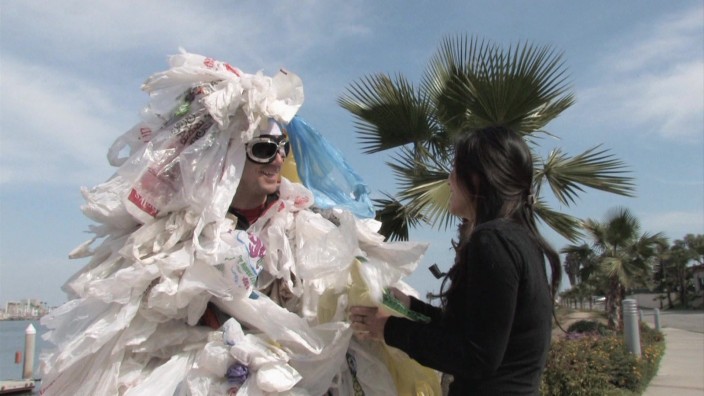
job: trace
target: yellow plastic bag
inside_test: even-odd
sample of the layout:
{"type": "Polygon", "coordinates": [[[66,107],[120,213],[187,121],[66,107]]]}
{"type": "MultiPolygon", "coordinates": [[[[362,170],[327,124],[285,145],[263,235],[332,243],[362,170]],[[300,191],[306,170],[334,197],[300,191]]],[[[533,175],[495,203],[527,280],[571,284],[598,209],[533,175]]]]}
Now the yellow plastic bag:
{"type": "Polygon", "coordinates": [[[385,345],[384,352],[382,358],[393,378],[399,396],[438,396],[442,395],[441,382],[441,376],[437,371],[423,366],[411,358],[401,350],[391,347],[385,345]]]}
{"type": "MultiPolygon", "coordinates": [[[[380,357],[387,367],[393,378],[399,396],[442,396],[441,375],[436,371],[421,365],[402,351],[395,348],[384,345],[380,357]]],[[[360,266],[366,265],[357,259],[351,269],[351,283],[348,297],[350,306],[376,306],[395,316],[405,316],[395,309],[390,309],[381,301],[377,302],[372,296],[369,289],[360,273],[360,266]]]]}
{"type": "Polygon", "coordinates": [[[287,178],[290,181],[294,183],[302,183],[298,173],[297,166],[293,151],[291,151],[287,157],[286,157],[282,166],[281,173],[282,176],[287,178]]]}

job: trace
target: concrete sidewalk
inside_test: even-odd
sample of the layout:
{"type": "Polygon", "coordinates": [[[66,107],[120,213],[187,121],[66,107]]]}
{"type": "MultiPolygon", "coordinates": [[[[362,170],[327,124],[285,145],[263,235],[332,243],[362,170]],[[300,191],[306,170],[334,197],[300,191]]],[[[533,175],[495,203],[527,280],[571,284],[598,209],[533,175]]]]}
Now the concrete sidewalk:
{"type": "Polygon", "coordinates": [[[662,329],[665,339],[666,348],[656,376],[651,381],[643,396],[704,396],[704,334],[669,327],[662,329]]]}

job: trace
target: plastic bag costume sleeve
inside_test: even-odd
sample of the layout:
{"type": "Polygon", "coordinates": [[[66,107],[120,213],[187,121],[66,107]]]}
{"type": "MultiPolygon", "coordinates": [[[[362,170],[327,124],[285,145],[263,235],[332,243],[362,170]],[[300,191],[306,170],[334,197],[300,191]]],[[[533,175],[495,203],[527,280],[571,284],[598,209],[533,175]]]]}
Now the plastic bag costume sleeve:
{"type": "MultiPolygon", "coordinates": [[[[41,352],[42,395],[320,395],[329,392],[336,395],[440,394],[438,376],[377,342],[361,344],[353,339],[346,312],[351,302],[363,296],[365,304],[383,305],[385,287],[401,283],[414,269],[428,246],[415,243],[385,243],[374,220],[362,218],[367,197],[361,179],[338,158],[336,170],[346,179],[342,184],[318,185],[308,179],[315,193],[299,183],[281,179],[278,201],[246,230],[240,230],[226,212],[241,179],[245,158],[245,143],[272,119],[285,126],[290,123],[303,101],[303,85],[297,75],[283,70],[273,77],[246,73],[221,61],[184,52],[170,58],[170,68],[150,77],[142,87],[151,97],[140,122],[121,136],[108,150],[108,161],[118,169],[110,179],[90,189],[82,188],[84,214],[95,222],[91,229],[95,237],[75,249],[69,257],[90,259],[64,286],[70,300],[41,319],[48,332],[43,337],[55,347],[41,352]],[[230,317],[217,331],[198,324],[210,302],[230,317]],[[315,206],[328,208],[324,215],[310,209],[315,206]]],[[[326,143],[317,147],[312,127],[291,136],[301,146],[293,152],[307,170],[319,154],[321,162],[338,154],[326,143]]]]}

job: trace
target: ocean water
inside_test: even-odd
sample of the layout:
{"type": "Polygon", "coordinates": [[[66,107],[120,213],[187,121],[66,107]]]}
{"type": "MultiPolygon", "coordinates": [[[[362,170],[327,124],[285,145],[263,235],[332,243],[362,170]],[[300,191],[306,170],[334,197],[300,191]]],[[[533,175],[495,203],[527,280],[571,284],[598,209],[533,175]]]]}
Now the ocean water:
{"type": "MultiPolygon", "coordinates": [[[[33,377],[36,379],[40,377],[39,368],[39,355],[41,350],[50,346],[48,342],[44,341],[41,337],[47,330],[41,326],[38,320],[23,320],[21,321],[0,321],[0,380],[18,380],[22,378],[22,373],[24,365],[23,360],[19,363],[15,364],[15,355],[17,351],[21,352],[24,359],[25,337],[25,331],[31,323],[37,332],[35,340],[35,351],[33,371],[33,377]]],[[[30,395],[30,392],[16,394],[19,395],[30,395]]],[[[39,382],[37,382],[35,389],[39,389],[39,382]]]]}

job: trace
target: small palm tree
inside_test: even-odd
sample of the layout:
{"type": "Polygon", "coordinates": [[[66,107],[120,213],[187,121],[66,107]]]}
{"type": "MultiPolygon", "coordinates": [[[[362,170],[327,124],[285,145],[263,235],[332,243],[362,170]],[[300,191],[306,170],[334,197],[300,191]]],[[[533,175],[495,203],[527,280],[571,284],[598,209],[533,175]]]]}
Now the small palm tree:
{"type": "Polygon", "coordinates": [[[563,266],[571,285],[575,286],[580,283],[588,277],[595,261],[594,253],[590,246],[585,243],[578,245],[569,245],[560,250],[560,253],[565,254],[565,257],[563,266]]]}
{"type": "Polygon", "coordinates": [[[600,222],[590,219],[585,220],[583,227],[592,239],[592,248],[597,255],[601,271],[606,275],[607,283],[606,310],[610,328],[621,327],[623,318],[622,302],[626,294],[626,289],[641,282],[649,276],[660,247],[667,246],[667,241],[662,233],[650,234],[646,233],[640,234],[640,221],[626,208],[615,208],[608,212],[605,222],[600,222]]]}
{"type": "MultiPolygon", "coordinates": [[[[568,87],[561,55],[550,48],[519,44],[505,50],[493,44],[473,38],[459,37],[445,39],[436,55],[432,58],[418,88],[401,75],[375,74],[352,84],[339,100],[340,105],[352,113],[365,153],[373,153],[391,149],[398,149],[394,161],[389,163],[399,183],[400,193],[395,197],[388,194],[384,198],[376,200],[378,218],[384,225],[381,231],[392,240],[407,240],[409,228],[424,223],[447,228],[454,220],[448,211],[449,191],[446,181],[452,165],[452,141],[457,135],[488,126],[505,126],[521,133],[535,149],[540,137],[551,135],[542,129],[575,101],[568,87]]],[[[585,186],[630,197],[633,189],[632,178],[625,176],[625,165],[598,145],[572,158],[558,148],[542,158],[534,153],[536,167],[534,190],[537,198],[536,212],[543,221],[569,240],[575,240],[580,236],[578,219],[550,208],[542,197],[541,188],[546,185],[562,205],[569,206],[585,186]]]]}
{"type": "Polygon", "coordinates": [[[661,310],[663,307],[663,300],[667,300],[669,309],[673,308],[674,304],[672,298],[672,292],[675,288],[676,283],[672,271],[675,263],[673,259],[673,255],[671,251],[671,246],[661,246],[656,253],[656,261],[653,269],[654,273],[653,279],[657,284],[657,288],[659,292],[665,294],[658,297],[661,310]]]}
{"type": "Polygon", "coordinates": [[[598,266],[598,260],[592,248],[588,244],[584,243],[580,245],[568,245],[559,251],[565,255],[563,267],[570,281],[571,286],[579,290],[583,298],[589,297],[589,309],[592,310],[592,298],[594,294],[598,289],[599,281],[598,277],[592,275],[596,270],[598,266]]]}
{"type": "MultiPolygon", "coordinates": [[[[683,240],[675,240],[668,250],[668,259],[666,271],[667,276],[670,280],[670,290],[677,290],[679,293],[679,304],[684,307],[687,307],[689,302],[689,288],[692,275],[688,270],[688,266],[694,261],[700,264],[702,253],[698,253],[696,249],[697,237],[691,234],[687,234],[683,240]]],[[[700,250],[702,237],[700,234],[699,238],[700,250]]]]}

